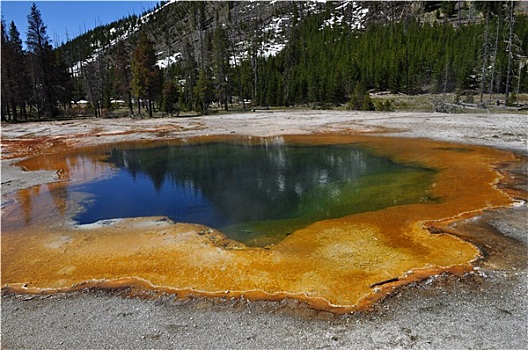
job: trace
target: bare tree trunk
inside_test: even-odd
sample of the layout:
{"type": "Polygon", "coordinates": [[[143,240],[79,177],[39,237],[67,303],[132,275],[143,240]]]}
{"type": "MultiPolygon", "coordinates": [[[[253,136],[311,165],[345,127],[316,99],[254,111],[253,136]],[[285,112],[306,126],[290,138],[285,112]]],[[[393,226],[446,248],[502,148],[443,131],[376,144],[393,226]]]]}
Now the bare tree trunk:
{"type": "Polygon", "coordinates": [[[480,100],[481,104],[483,102],[483,98],[485,85],[486,76],[488,49],[488,38],[489,16],[489,9],[487,9],[485,16],[486,16],[485,25],[483,56],[482,72],[481,81],[480,96],[480,100]]]}
{"type": "Polygon", "coordinates": [[[37,118],[40,119],[41,117],[40,97],[37,85],[38,84],[35,70],[36,70],[35,66],[34,57],[32,57],[31,60],[32,75],[33,81],[33,85],[35,96],[37,111],[37,118]]]}
{"type": "Polygon", "coordinates": [[[457,13],[458,21],[458,28],[460,28],[461,24],[461,16],[460,18],[461,7],[462,1],[460,0],[458,2],[458,9],[457,13]]]}
{"type": "Polygon", "coordinates": [[[521,76],[521,72],[523,68],[522,61],[521,59],[519,62],[519,67],[517,79],[516,95],[519,96],[520,86],[521,76]]]}
{"type": "Polygon", "coordinates": [[[133,108],[132,95],[130,87],[130,82],[127,70],[126,71],[126,66],[123,66],[123,72],[125,79],[126,86],[127,88],[128,104],[130,111],[132,117],[134,114],[133,108]]]}
{"type": "Polygon", "coordinates": [[[153,110],[152,93],[150,87],[148,90],[148,95],[149,95],[148,99],[148,103],[149,117],[152,118],[153,116],[153,110]]]}
{"type": "Polygon", "coordinates": [[[12,119],[13,121],[17,121],[18,119],[17,106],[16,104],[13,96],[11,96],[11,105],[13,114],[12,119]]]}
{"type": "Polygon", "coordinates": [[[81,75],[83,79],[86,83],[88,87],[90,97],[91,97],[94,110],[95,117],[98,118],[99,116],[99,112],[97,100],[95,96],[94,90],[92,82],[92,77],[88,76],[87,75],[86,69],[81,62],[81,75]]]}
{"type": "Polygon", "coordinates": [[[513,54],[512,53],[512,39],[513,35],[514,19],[513,13],[514,4],[513,0],[512,0],[510,6],[510,14],[509,18],[510,24],[509,32],[508,49],[507,48],[508,56],[508,61],[507,74],[505,92],[505,104],[509,104],[510,85],[511,73],[511,63],[513,54]]]}
{"type": "Polygon", "coordinates": [[[2,118],[6,121],[8,121],[10,117],[10,115],[9,104],[8,104],[6,96],[2,95],[2,118]]]}
{"type": "Polygon", "coordinates": [[[490,94],[489,101],[491,102],[493,98],[493,86],[495,78],[496,59],[497,55],[498,45],[499,32],[500,24],[500,16],[496,16],[498,17],[497,24],[496,37],[494,50],[492,67],[491,78],[489,89],[489,96],[490,94]]]}
{"type": "Polygon", "coordinates": [[[21,105],[22,110],[22,114],[25,120],[27,120],[27,116],[26,103],[25,101],[22,101],[22,107],[21,105]]]}
{"type": "Polygon", "coordinates": [[[443,98],[443,102],[447,101],[446,100],[447,86],[448,77],[449,61],[449,56],[447,52],[446,55],[446,59],[445,70],[444,83],[443,98]]]}
{"type": "Polygon", "coordinates": [[[252,99],[252,103],[255,109],[257,105],[258,85],[258,33],[259,35],[258,29],[259,21],[257,20],[258,14],[258,8],[259,7],[255,6],[255,29],[254,36],[255,34],[254,43],[254,58],[253,56],[254,61],[253,65],[254,71],[254,90],[252,99]]]}
{"type": "MultiPolygon", "coordinates": [[[[127,94],[128,94],[128,103],[131,115],[132,116],[134,115],[133,110],[132,95],[130,91],[130,89],[127,94]]],[[[127,84],[128,86],[128,82],[127,80],[127,84]]]]}
{"type": "Polygon", "coordinates": [[[445,103],[446,99],[448,74],[449,64],[449,51],[447,45],[447,37],[446,33],[447,23],[447,16],[444,16],[444,22],[443,27],[444,31],[444,35],[443,50],[445,53],[446,60],[445,65],[444,85],[443,90],[443,101],[441,102],[445,103]]]}
{"type": "Polygon", "coordinates": [[[239,89],[239,93],[242,95],[238,97],[242,99],[243,111],[246,111],[245,98],[243,92],[242,78],[241,69],[238,68],[238,62],[236,56],[236,47],[235,43],[238,42],[239,35],[240,31],[238,20],[238,5],[235,1],[234,5],[234,9],[233,13],[235,17],[234,18],[234,23],[235,33],[234,40],[231,41],[234,61],[234,67],[238,74],[237,74],[239,89]]]}

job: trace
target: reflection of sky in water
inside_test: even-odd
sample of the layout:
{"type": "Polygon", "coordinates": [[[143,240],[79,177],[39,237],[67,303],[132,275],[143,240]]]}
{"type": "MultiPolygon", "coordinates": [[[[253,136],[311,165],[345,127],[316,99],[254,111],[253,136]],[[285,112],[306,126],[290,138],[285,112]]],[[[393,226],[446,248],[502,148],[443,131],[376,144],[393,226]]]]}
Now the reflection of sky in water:
{"type": "Polygon", "coordinates": [[[74,219],[80,223],[89,223],[104,219],[143,216],[167,216],[175,221],[197,223],[216,228],[269,220],[288,220],[318,214],[314,219],[329,218],[362,211],[362,208],[350,208],[350,212],[334,212],[324,204],[331,200],[346,201],[343,192],[348,194],[360,189],[358,179],[368,176],[392,174],[396,176],[415,170],[372,155],[360,148],[352,146],[286,146],[279,142],[264,142],[256,145],[247,145],[220,143],[129,149],[112,148],[107,161],[120,169],[114,176],[89,183],[70,187],[75,191],[88,193],[90,198],[84,211],[74,219]]]}
{"type": "Polygon", "coordinates": [[[157,189],[147,175],[141,174],[133,178],[126,169],[120,169],[113,177],[92,183],[73,187],[72,190],[90,193],[91,200],[86,204],[86,210],[75,218],[81,224],[93,222],[104,219],[146,216],[170,216],[173,221],[199,223],[210,226],[221,224],[223,219],[217,215],[210,202],[189,182],[183,183],[165,182],[157,189]]]}

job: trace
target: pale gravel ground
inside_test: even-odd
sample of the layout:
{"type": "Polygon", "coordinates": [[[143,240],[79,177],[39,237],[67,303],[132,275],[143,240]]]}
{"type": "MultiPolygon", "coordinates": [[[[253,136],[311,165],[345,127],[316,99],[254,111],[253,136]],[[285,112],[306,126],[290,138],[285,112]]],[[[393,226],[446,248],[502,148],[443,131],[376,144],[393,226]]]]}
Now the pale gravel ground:
{"type": "MultiPolygon", "coordinates": [[[[528,278],[525,264],[528,240],[527,203],[520,203],[516,207],[490,212],[480,218],[524,247],[525,257],[519,257],[520,264],[493,270],[482,264],[478,272],[462,278],[439,276],[404,288],[378,305],[373,312],[339,316],[310,311],[294,302],[276,303],[250,303],[243,301],[210,301],[178,302],[169,297],[153,300],[126,298],[110,293],[89,291],[46,297],[2,295],[2,349],[43,348],[86,349],[100,348],[131,349],[163,348],[220,349],[311,349],[324,348],[369,349],[528,349],[528,278]]],[[[297,111],[293,112],[262,112],[193,118],[142,120],[97,120],[93,119],[45,124],[2,125],[2,138],[41,136],[65,136],[91,131],[92,136],[78,137],[78,145],[91,145],[115,141],[158,138],[185,137],[208,134],[232,134],[262,136],[319,132],[353,131],[372,132],[393,129],[387,136],[420,137],[494,147],[513,151],[524,156],[528,155],[526,144],[528,115],[515,114],[470,114],[458,115],[418,113],[372,113],[325,111],[297,111]],[[143,131],[123,136],[118,133],[127,130],[143,131]],[[158,131],[160,125],[166,126],[162,132],[158,131]]],[[[2,194],[42,182],[54,181],[54,172],[23,172],[9,164],[13,161],[2,161],[2,194]]],[[[526,174],[526,162],[522,171],[526,174]]]]}

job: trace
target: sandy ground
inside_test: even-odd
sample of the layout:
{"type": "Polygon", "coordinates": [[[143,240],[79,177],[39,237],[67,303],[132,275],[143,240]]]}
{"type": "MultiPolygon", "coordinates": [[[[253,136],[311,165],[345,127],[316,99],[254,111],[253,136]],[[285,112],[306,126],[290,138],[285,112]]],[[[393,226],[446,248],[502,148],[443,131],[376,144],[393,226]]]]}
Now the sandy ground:
{"type": "MultiPolygon", "coordinates": [[[[528,349],[528,279],[526,262],[528,255],[528,208],[525,201],[519,200],[514,207],[493,210],[460,225],[488,224],[493,230],[499,248],[489,250],[500,257],[501,249],[520,248],[519,258],[511,261],[490,258],[477,263],[475,272],[463,277],[439,276],[402,288],[379,304],[370,312],[339,316],[313,311],[293,301],[275,303],[238,300],[196,300],[189,302],[178,301],[169,296],[151,299],[132,297],[123,291],[87,291],[51,296],[2,295],[1,343],[4,349],[35,348],[67,348],[71,349],[114,348],[130,349],[149,348],[253,348],[257,349],[344,348],[377,349],[381,348],[448,349],[528,349]]],[[[417,113],[373,113],[326,111],[263,111],[252,113],[202,117],[143,120],[122,119],[110,120],[89,119],[48,123],[33,123],[2,126],[2,196],[14,190],[56,180],[55,172],[26,172],[11,164],[33,153],[48,152],[62,148],[94,145],[108,142],[197,136],[211,134],[233,134],[255,136],[337,132],[360,133],[382,133],[389,137],[425,138],[488,146],[512,151],[524,158],[528,155],[526,129],[528,116],[517,114],[468,114],[460,115],[417,113]],[[49,148],[32,148],[31,140],[45,138],[49,148]]],[[[517,179],[515,188],[527,191],[526,162],[512,171],[517,179]]]]}

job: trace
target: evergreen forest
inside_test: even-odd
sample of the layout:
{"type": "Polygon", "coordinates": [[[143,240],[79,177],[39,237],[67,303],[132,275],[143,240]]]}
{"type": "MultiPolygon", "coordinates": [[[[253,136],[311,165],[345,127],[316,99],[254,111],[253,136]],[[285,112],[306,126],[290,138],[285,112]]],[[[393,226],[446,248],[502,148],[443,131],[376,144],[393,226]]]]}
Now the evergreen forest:
{"type": "Polygon", "coordinates": [[[528,93],[528,16],[515,1],[478,2],[470,1],[394,2],[383,5],[369,4],[369,17],[360,25],[352,25],[352,15],[341,2],[327,2],[310,9],[303,8],[303,2],[281,3],[281,13],[270,11],[269,17],[253,16],[251,21],[241,17],[250,13],[244,2],[201,2],[161,3],[151,12],[140,17],[132,16],[95,29],[65,43],[52,45],[44,20],[34,3],[27,17],[27,41],[23,43],[15,23],[1,20],[1,115],[3,121],[13,121],[83,115],[101,117],[121,115],[140,117],[187,114],[205,114],[220,110],[243,110],[277,107],[340,108],[362,110],[392,110],[391,103],[373,103],[370,96],[379,92],[410,95],[429,94],[441,97],[450,94],[453,104],[471,104],[484,108],[493,104],[519,106],[518,95],[528,93]],[[285,16],[289,19],[287,30],[273,32],[264,30],[269,23],[285,16]],[[264,54],[262,47],[272,39],[283,43],[282,49],[272,54],[264,54]],[[402,7],[401,16],[374,16],[388,9],[395,13],[402,7]],[[343,19],[329,24],[329,19],[338,16],[343,19]]]}

